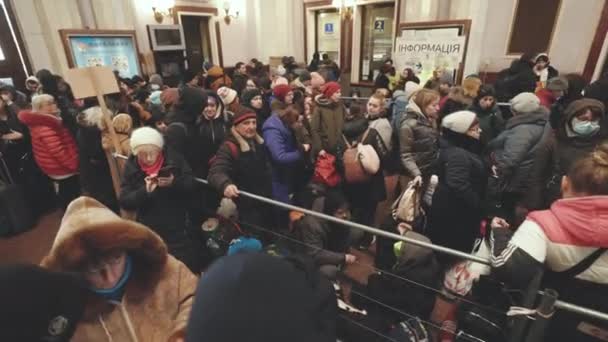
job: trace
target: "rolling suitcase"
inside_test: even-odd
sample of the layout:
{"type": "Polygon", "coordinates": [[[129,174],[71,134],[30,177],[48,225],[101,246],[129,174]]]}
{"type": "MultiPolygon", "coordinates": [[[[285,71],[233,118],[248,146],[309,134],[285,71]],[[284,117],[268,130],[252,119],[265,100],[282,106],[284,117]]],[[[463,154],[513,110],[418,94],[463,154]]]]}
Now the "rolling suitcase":
{"type": "Polygon", "coordinates": [[[14,235],[30,229],[34,224],[34,220],[24,194],[22,187],[14,183],[11,175],[3,158],[0,155],[0,236],[14,235]]]}

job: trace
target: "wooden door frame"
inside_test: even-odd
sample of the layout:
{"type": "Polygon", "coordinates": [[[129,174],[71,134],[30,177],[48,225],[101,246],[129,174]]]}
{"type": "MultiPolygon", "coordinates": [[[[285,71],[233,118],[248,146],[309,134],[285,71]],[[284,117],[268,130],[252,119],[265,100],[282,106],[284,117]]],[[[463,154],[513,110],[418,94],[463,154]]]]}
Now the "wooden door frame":
{"type": "Polygon", "coordinates": [[[587,81],[591,81],[598,63],[603,45],[607,34],[608,34],[608,0],[605,0],[603,7],[597,26],[594,37],[588,55],[584,68],[583,72],[583,76],[587,81]]]}

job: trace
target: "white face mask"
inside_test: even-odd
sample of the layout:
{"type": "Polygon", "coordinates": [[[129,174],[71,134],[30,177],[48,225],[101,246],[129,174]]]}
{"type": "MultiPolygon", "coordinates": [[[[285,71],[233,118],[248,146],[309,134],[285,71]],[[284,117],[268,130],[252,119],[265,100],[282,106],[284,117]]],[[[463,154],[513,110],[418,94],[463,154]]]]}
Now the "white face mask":
{"type": "Polygon", "coordinates": [[[573,131],[577,134],[581,136],[589,136],[595,134],[600,128],[599,121],[583,121],[576,118],[575,117],[572,121],[572,125],[573,131]]]}

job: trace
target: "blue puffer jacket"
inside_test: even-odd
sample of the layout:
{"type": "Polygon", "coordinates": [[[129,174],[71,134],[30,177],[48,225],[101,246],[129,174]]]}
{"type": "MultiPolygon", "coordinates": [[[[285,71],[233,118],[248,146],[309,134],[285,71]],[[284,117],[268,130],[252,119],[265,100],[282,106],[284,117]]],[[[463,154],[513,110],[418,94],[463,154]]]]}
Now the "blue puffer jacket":
{"type": "Polygon", "coordinates": [[[270,155],[272,170],[272,184],[273,198],[284,203],[289,203],[289,194],[293,190],[294,176],[303,157],[302,153],[298,149],[294,133],[282,122],[277,113],[274,113],[264,124],[262,130],[264,141],[270,155]]]}

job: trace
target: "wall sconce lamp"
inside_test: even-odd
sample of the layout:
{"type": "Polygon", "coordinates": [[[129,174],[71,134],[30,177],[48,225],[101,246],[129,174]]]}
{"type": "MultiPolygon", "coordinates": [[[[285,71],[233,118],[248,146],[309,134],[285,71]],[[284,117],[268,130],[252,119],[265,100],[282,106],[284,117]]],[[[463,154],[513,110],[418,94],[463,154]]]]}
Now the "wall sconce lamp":
{"type": "Polygon", "coordinates": [[[151,3],[153,4],[152,8],[154,15],[155,21],[159,24],[163,22],[164,17],[171,17],[173,13],[174,0],[156,0],[151,3]]]}
{"type": "Polygon", "coordinates": [[[239,16],[239,11],[236,11],[235,14],[230,14],[231,5],[229,1],[225,1],[224,4],[224,12],[225,10],[224,23],[225,21],[226,25],[230,25],[232,19],[237,19],[239,16]]]}
{"type": "Polygon", "coordinates": [[[354,6],[355,8],[357,0],[333,0],[332,2],[332,6],[338,9],[339,9],[341,15],[344,20],[350,20],[352,17],[354,10],[354,6]]]}

